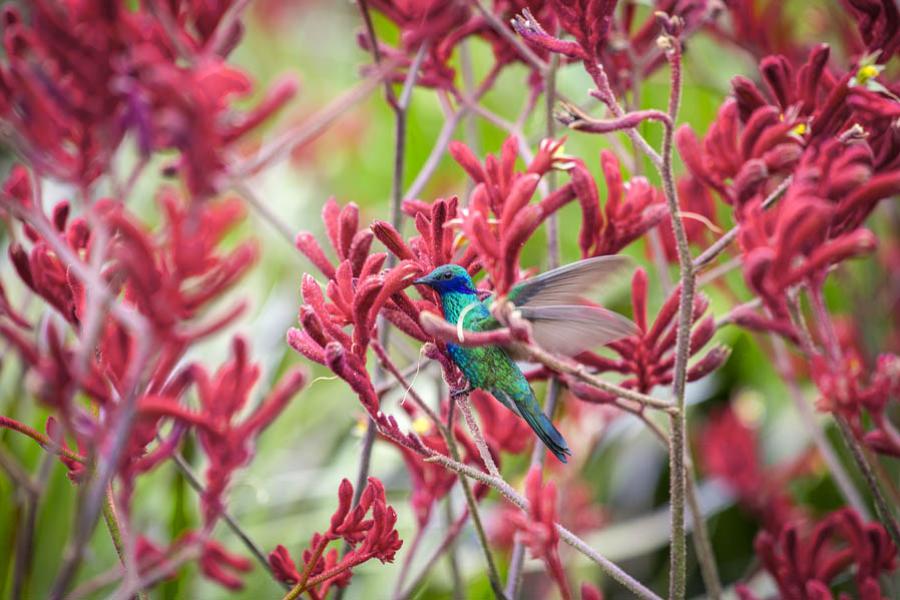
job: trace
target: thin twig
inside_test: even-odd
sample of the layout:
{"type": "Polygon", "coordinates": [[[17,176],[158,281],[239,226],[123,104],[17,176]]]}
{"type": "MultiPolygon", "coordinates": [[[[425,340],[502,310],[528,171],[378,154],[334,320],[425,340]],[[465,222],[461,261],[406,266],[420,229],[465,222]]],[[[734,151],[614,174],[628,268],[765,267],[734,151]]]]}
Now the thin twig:
{"type": "MultiPolygon", "coordinates": [[[[589,545],[574,534],[557,523],[555,527],[564,541],[599,565],[605,572],[633,593],[636,597],[648,599],[658,600],[659,596],[654,593],[615,564],[592,549],[589,545]]],[[[524,511],[529,511],[529,502],[519,494],[504,480],[496,477],[434,451],[425,450],[427,462],[434,462],[448,469],[486,484],[500,492],[505,498],[524,511]]]]}
{"type": "MultiPolygon", "coordinates": [[[[525,544],[517,535],[510,558],[510,565],[507,576],[506,587],[507,596],[512,600],[516,600],[519,595],[525,555],[525,544]]],[[[551,377],[547,384],[547,396],[544,408],[544,413],[551,421],[555,411],[561,388],[560,380],[556,377],[551,377]]],[[[547,454],[547,449],[538,439],[533,449],[531,459],[531,468],[543,468],[547,454]]]]}
{"type": "MultiPolygon", "coordinates": [[[[450,116],[445,119],[444,124],[427,159],[403,196],[404,199],[411,199],[417,197],[422,191],[438,167],[446,149],[461,119],[469,113],[470,109],[468,105],[463,104],[450,116]]],[[[495,65],[482,82],[471,98],[472,102],[477,102],[493,85],[501,70],[499,66],[495,65]]]]}
{"type": "MultiPolygon", "coordinates": [[[[227,509],[223,509],[221,513],[221,517],[229,528],[239,539],[250,552],[261,566],[270,573],[274,573],[263,550],[255,543],[249,535],[227,509]]],[[[178,451],[172,454],[172,460],[192,489],[202,496],[205,492],[205,488],[199,478],[184,458],[178,451]]],[[[281,583],[286,589],[288,584],[281,583]]]]}
{"type": "MultiPolygon", "coordinates": [[[[699,255],[693,262],[694,269],[698,270],[710,263],[736,239],[740,231],[740,225],[736,225],[723,235],[699,255]]],[[[761,205],[763,209],[769,208],[786,191],[793,181],[793,176],[787,176],[765,199],[761,205]]]]}
{"type": "Polygon", "coordinates": [[[347,113],[350,108],[367,98],[397,66],[396,62],[387,62],[370,74],[363,81],[344,93],[296,127],[289,130],[261,149],[256,156],[232,167],[231,172],[233,179],[241,179],[258,172],[288,157],[295,148],[311,141],[326,130],[336,120],[347,113]]]}
{"type": "MultiPolygon", "coordinates": [[[[417,406],[423,409],[438,429],[448,447],[453,461],[460,464],[460,455],[457,444],[452,432],[454,425],[451,418],[446,425],[418,394],[394,365],[379,343],[372,346],[381,361],[384,368],[406,389],[409,396],[417,406]]],[[[460,477],[460,483],[464,493],[475,531],[484,554],[488,571],[488,577],[496,596],[500,598],[504,598],[499,576],[481,519],[476,499],[469,483],[465,477],[460,477]]]]}
{"type": "Polygon", "coordinates": [[[892,510],[870,465],[864,449],[855,437],[851,427],[841,415],[833,414],[843,440],[851,454],[873,496],[875,510],[879,520],[887,530],[896,545],[900,546],[900,527],[894,517],[892,510]]]}
{"type": "Polygon", "coordinates": [[[490,474],[498,478],[502,477],[501,476],[485,439],[479,427],[476,419],[472,411],[467,392],[458,397],[456,401],[462,412],[468,428],[473,437],[483,462],[490,474]]]}

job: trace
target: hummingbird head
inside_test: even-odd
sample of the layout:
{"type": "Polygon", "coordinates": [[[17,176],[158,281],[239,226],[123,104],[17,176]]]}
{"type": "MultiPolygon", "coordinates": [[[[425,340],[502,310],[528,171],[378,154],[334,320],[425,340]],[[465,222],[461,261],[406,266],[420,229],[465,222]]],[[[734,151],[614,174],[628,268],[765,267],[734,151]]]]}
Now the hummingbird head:
{"type": "Polygon", "coordinates": [[[453,264],[447,264],[436,268],[432,272],[425,276],[415,280],[413,283],[423,285],[430,287],[440,294],[454,292],[468,294],[475,294],[476,290],[471,278],[468,273],[463,267],[453,264]]]}

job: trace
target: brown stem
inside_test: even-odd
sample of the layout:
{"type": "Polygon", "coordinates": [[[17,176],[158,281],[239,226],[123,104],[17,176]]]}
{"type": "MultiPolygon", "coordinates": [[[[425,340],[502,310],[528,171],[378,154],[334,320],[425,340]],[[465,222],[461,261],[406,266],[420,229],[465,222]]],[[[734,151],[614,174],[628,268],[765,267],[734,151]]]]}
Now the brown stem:
{"type": "MultiPolygon", "coordinates": [[[[311,574],[325,549],[331,540],[327,537],[323,536],[314,550],[309,561],[305,565],[303,570],[297,583],[284,595],[283,600],[294,600],[307,590],[307,582],[310,588],[316,584],[310,580],[311,574]]],[[[342,569],[346,571],[346,567],[342,569]]]]}

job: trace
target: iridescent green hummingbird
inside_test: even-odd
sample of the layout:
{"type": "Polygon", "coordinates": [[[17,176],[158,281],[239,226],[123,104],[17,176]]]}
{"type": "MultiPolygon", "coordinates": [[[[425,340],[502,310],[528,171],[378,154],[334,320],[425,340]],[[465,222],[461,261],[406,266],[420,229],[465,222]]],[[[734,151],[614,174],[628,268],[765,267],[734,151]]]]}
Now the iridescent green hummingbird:
{"type": "MultiPolygon", "coordinates": [[[[518,284],[511,289],[507,297],[522,317],[531,323],[534,341],[546,350],[570,356],[636,333],[637,329],[633,322],[618,314],[597,306],[584,303],[584,295],[595,288],[609,282],[611,276],[631,268],[633,262],[622,256],[603,256],[583,260],[547,272],[518,284]]],[[[449,343],[447,347],[451,358],[468,380],[469,386],[487,391],[509,409],[524,419],[544,444],[564,464],[571,451],[560,433],[543,413],[525,376],[511,355],[511,350],[502,346],[466,347],[449,343]]],[[[460,330],[487,331],[502,326],[490,311],[490,298],[482,302],[469,273],[460,265],[448,264],[413,282],[433,288],[440,297],[444,318],[460,330]]]]}

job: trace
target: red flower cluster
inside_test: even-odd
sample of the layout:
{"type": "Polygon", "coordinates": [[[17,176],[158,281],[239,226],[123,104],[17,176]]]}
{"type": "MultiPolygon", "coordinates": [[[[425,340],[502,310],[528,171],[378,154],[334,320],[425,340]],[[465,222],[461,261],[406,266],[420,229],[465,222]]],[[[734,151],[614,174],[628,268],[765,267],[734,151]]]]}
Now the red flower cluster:
{"type": "Polygon", "coordinates": [[[229,104],[233,96],[245,96],[251,91],[248,77],[222,60],[240,40],[242,24],[231,20],[228,32],[217,27],[232,2],[209,3],[196,0],[163,4],[151,9],[143,1],[134,11],[113,0],[59,4],[42,0],[34,2],[28,24],[14,7],[5,7],[2,22],[7,64],[0,66],[0,118],[14,128],[19,149],[39,171],[86,187],[108,170],[112,156],[127,132],[133,133],[144,156],[155,150],[175,148],[181,151],[180,167],[192,191],[202,197],[218,188],[218,178],[226,171],[225,156],[239,138],[268,117],[294,94],[297,84],[286,81],[274,87],[269,96],[247,114],[233,114],[229,104]]]}
{"type": "Polygon", "coordinates": [[[328,531],[314,534],[309,547],[302,554],[303,567],[301,572],[287,549],[280,545],[268,556],[275,575],[278,579],[294,586],[301,585],[300,593],[307,592],[314,598],[325,598],[331,586],[346,587],[350,583],[353,568],[374,558],[384,562],[393,562],[394,556],[403,544],[395,527],[397,516],[393,508],[387,505],[384,487],[378,479],[370,477],[357,505],[352,507],[353,486],[346,478],[341,482],[338,493],[339,505],[332,517],[328,531]],[[336,548],[326,551],[331,542],[342,539],[353,548],[341,557],[336,548]]]}
{"type": "MultiPolygon", "coordinates": [[[[608,347],[619,355],[619,359],[611,359],[592,352],[584,352],[577,357],[579,361],[601,372],[617,372],[627,377],[619,385],[645,393],[650,392],[655,386],[672,384],[676,330],[676,320],[681,288],[676,288],[665,301],[652,325],[647,324],[647,300],[648,284],[646,271],[638,269],[632,278],[632,297],[634,320],[639,330],[639,334],[610,343],[608,347]]],[[[711,316],[702,318],[708,307],[708,301],[703,294],[697,294],[694,299],[690,348],[691,356],[698,354],[711,339],[715,332],[715,319],[711,316]]],[[[722,365],[728,359],[729,351],[723,346],[717,344],[687,370],[687,381],[694,381],[707,375],[722,365]]],[[[586,384],[568,375],[565,379],[574,395],[588,402],[604,403],[615,402],[616,396],[586,384]]]]}
{"type": "MultiPolygon", "coordinates": [[[[128,514],[136,477],[151,470],[173,455],[187,431],[194,430],[209,461],[206,489],[201,500],[206,525],[211,528],[222,512],[222,499],[232,473],[251,459],[253,439],[275,418],[305,382],[301,371],[288,372],[257,410],[240,423],[236,422],[259,375],[259,368],[249,362],[245,343],[238,337],[234,343],[234,359],[212,376],[200,364],[179,365],[190,345],[217,332],[234,321],[243,310],[243,303],[199,324],[197,319],[251,267],[257,254],[254,242],[243,242],[226,254],[218,250],[221,239],[243,218],[243,207],[234,199],[190,205],[169,189],[162,190],[160,203],[165,222],[159,236],[148,230],[121,204],[111,199],[99,199],[80,216],[72,218],[69,202],[56,203],[50,219],[40,210],[24,168],[16,167],[4,185],[0,207],[23,224],[24,239],[9,246],[10,259],[23,283],[55,309],[81,339],[95,339],[93,347],[72,346],[53,320],[42,327],[33,341],[30,324],[10,307],[3,310],[8,319],[0,320],[0,334],[16,350],[35,377],[38,398],[54,409],[61,422],[47,421],[49,437],[65,447],[65,435],[74,437],[82,461],[62,457],[74,482],[80,482],[90,475],[96,453],[106,453],[120,433],[122,415],[133,405],[135,417],[117,460],[118,504],[128,514]],[[196,384],[201,405],[196,410],[184,403],[191,384],[196,384]],[[120,310],[103,320],[97,307],[111,302],[120,310]],[[96,410],[85,410],[77,394],[86,396],[96,410]],[[175,422],[164,439],[166,421],[175,422]]],[[[239,587],[241,581],[215,566],[222,562],[239,571],[249,567],[242,558],[226,556],[212,540],[182,539],[179,544],[202,543],[201,566],[204,573],[229,587],[239,587]]]]}
{"type": "Polygon", "coordinates": [[[537,19],[527,8],[511,22],[513,27],[520,36],[534,47],[582,62],[587,72],[597,80],[600,76],[600,68],[604,69],[615,93],[620,94],[630,89],[633,81],[645,78],[666,62],[664,55],[655,43],[660,33],[680,34],[684,29],[693,30],[702,25],[710,13],[705,0],[667,0],[656,5],[657,12],[667,15],[664,23],[651,14],[643,24],[635,24],[636,6],[632,3],[624,3],[623,9],[616,14],[617,0],[551,0],[550,4],[559,26],[573,37],[572,41],[558,38],[544,26],[544,16],[539,14],[537,19]],[[669,30],[669,23],[677,23],[677,31],[669,30]]]}
{"type": "Polygon", "coordinates": [[[451,143],[450,152],[476,184],[467,207],[461,217],[461,228],[491,278],[497,293],[504,294],[523,275],[518,264],[523,245],[535,232],[542,222],[566,204],[577,198],[580,204],[583,218],[579,238],[579,245],[584,257],[616,253],[660,222],[666,213],[660,192],[641,178],[634,178],[628,184],[623,183],[618,162],[611,153],[602,152],[601,161],[608,189],[607,202],[601,212],[596,182],[582,161],[561,155],[560,150],[564,140],[542,142],[536,155],[524,172],[515,172],[518,141],[511,137],[504,143],[499,157],[488,156],[483,166],[463,143],[451,143]],[[554,168],[568,171],[572,180],[535,204],[529,202],[543,176],[554,168]]]}
{"type": "MultiPolygon", "coordinates": [[[[866,600],[881,600],[889,597],[882,594],[878,579],[880,575],[892,572],[896,567],[897,550],[884,528],[878,523],[865,523],[852,509],[846,508],[830,514],[805,533],[798,523],[786,525],[778,533],[760,532],[754,544],[766,570],[773,576],[782,597],[803,600],[833,600],[829,584],[842,574],[851,570],[856,586],[857,597],[866,600]]],[[[742,585],[738,591],[741,600],[755,600],[756,596],[742,585]]],[[[846,594],[840,594],[842,600],[851,598],[846,594]]]]}

